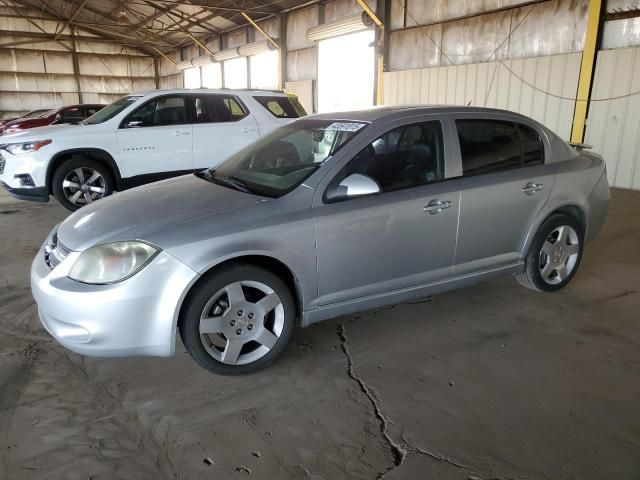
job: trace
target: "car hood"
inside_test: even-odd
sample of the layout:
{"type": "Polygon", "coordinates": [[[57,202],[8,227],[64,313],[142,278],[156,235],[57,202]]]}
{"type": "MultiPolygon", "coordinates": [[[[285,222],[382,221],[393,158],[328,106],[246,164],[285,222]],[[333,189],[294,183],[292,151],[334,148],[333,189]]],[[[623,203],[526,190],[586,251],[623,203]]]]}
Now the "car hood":
{"type": "Polygon", "coordinates": [[[154,233],[177,228],[188,223],[241,208],[248,208],[270,199],[245,193],[211,183],[193,175],[187,175],[140,187],[108,197],[80,209],[67,218],[58,228],[58,240],[68,248],[75,251],[82,251],[94,245],[123,240],[147,240],[154,233]]]}
{"type": "MultiPolygon", "coordinates": [[[[25,127],[29,129],[12,133],[9,133],[2,135],[0,143],[4,143],[23,142],[35,140],[41,140],[50,137],[63,135],[66,133],[77,135],[78,131],[76,129],[81,127],[86,128],[90,128],[93,126],[78,125],[63,124],[59,125],[52,125],[37,127],[25,127]]],[[[10,128],[9,125],[5,126],[10,128]]]]}

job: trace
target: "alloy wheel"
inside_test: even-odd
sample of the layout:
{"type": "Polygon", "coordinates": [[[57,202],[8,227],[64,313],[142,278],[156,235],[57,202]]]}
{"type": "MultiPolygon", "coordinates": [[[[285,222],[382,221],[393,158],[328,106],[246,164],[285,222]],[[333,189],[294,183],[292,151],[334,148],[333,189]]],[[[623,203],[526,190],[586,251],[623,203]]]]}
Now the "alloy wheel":
{"type": "Polygon", "coordinates": [[[204,307],[200,318],[199,331],[201,341],[208,354],[220,362],[230,365],[241,365],[253,362],[265,356],[275,345],[283,332],[285,315],[282,301],[275,291],[266,284],[255,281],[238,281],[228,285],[214,294],[204,307]]]}
{"type": "Polygon", "coordinates": [[[91,168],[84,167],[80,167],[74,169],[66,175],[63,181],[63,191],[66,198],[73,204],[77,206],[83,206],[93,202],[103,197],[106,190],[106,185],[104,177],[97,171],[91,168]]]}
{"type": "Polygon", "coordinates": [[[548,284],[555,285],[560,283],[570,276],[576,266],[580,249],[580,242],[577,232],[570,226],[564,225],[556,228],[551,232],[543,244],[540,252],[539,261],[539,270],[543,280],[548,284]]]}

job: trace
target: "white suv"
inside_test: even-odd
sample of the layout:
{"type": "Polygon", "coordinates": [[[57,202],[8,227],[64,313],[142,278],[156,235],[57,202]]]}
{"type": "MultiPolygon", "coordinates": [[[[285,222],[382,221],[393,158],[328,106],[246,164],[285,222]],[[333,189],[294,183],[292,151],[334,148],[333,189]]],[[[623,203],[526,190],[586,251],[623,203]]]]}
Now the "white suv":
{"type": "Polygon", "coordinates": [[[63,125],[37,128],[0,137],[0,184],[18,199],[47,202],[52,194],[66,208],[73,210],[120,190],[214,166],[273,129],[306,114],[295,95],[275,91],[252,90],[159,90],[125,96],[96,113],[78,126],[63,125]]]}

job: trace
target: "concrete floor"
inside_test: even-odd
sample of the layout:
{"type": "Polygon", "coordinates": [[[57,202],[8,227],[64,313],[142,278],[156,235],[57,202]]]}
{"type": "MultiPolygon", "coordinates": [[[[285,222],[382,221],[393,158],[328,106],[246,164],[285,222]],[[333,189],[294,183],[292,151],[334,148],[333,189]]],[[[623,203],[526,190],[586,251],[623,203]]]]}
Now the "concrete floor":
{"type": "Polygon", "coordinates": [[[28,266],[50,228],[68,214],[54,202],[47,204],[17,203],[0,194],[0,479],[100,479],[299,478],[318,479],[375,478],[385,473],[387,479],[640,479],[640,192],[615,190],[606,229],[587,248],[580,271],[570,286],[557,294],[538,294],[519,287],[513,279],[506,278],[436,297],[433,301],[410,304],[352,317],[341,318],[296,332],[284,357],[271,368],[249,377],[215,377],[196,366],[180,345],[175,359],[94,360],[69,353],[53,342],[39,324],[29,289],[28,266]]]}

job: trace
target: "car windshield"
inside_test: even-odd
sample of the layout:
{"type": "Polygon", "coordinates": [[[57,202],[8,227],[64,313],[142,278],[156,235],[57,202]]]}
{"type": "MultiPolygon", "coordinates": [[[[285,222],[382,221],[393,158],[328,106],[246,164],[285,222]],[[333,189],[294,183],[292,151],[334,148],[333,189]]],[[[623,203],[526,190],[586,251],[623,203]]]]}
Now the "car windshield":
{"type": "Polygon", "coordinates": [[[109,120],[117,115],[129,106],[137,101],[141,97],[137,96],[125,96],[105,107],[86,119],[83,123],[91,125],[95,124],[99,124],[109,120]]]}
{"type": "Polygon", "coordinates": [[[302,119],[281,127],[234,155],[217,167],[198,174],[203,179],[249,193],[276,198],[288,193],[307,179],[327,159],[353,138],[367,123],[346,121],[302,119]]]}
{"type": "Polygon", "coordinates": [[[45,113],[49,111],[47,110],[34,110],[25,114],[23,118],[37,118],[41,116],[45,113]]]}

